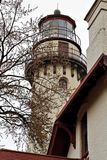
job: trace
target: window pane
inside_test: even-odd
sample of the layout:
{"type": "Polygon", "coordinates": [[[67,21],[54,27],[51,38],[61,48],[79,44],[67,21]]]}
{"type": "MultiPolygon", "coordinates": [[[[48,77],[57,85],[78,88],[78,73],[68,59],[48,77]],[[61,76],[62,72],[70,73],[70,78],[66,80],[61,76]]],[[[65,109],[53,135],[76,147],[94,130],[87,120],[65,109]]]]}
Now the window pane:
{"type": "Polygon", "coordinates": [[[73,28],[72,23],[71,25],[68,21],[67,23],[67,29],[71,31],[73,31],[73,28]]]}
{"type": "Polygon", "coordinates": [[[54,27],[58,27],[58,20],[53,20],[52,25],[54,27]]]}
{"type": "Polygon", "coordinates": [[[59,26],[65,28],[67,27],[67,22],[63,20],[59,20],[59,26]]]}

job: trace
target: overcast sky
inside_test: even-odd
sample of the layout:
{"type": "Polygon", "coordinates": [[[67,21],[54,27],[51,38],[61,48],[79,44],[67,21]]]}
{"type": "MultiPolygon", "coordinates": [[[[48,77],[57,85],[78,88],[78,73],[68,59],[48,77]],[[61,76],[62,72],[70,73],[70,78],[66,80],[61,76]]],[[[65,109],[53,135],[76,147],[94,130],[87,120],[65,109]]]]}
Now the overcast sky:
{"type": "MultiPolygon", "coordinates": [[[[34,7],[38,6],[38,10],[37,8],[35,12],[34,12],[32,16],[35,17],[40,17],[41,15],[45,16],[49,14],[53,14],[54,10],[57,8],[57,4],[58,4],[58,8],[61,12],[61,13],[69,16],[76,21],[77,29],[76,27],[76,32],[79,37],[80,37],[82,44],[82,50],[84,54],[86,54],[86,50],[88,46],[88,32],[87,28],[88,26],[87,22],[84,21],[84,18],[87,13],[89,10],[91,6],[94,2],[96,0],[24,0],[24,5],[28,5],[26,4],[30,3],[31,7],[34,7]]],[[[5,145],[4,148],[17,149],[13,144],[11,140],[8,139],[6,142],[5,140],[0,143],[1,145],[5,145]]]]}

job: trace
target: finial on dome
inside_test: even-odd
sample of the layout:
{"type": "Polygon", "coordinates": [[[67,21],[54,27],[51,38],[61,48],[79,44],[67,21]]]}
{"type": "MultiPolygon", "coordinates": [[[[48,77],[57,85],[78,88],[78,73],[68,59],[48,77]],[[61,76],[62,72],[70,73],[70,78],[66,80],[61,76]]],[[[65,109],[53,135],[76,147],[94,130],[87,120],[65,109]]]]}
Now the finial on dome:
{"type": "Polygon", "coordinates": [[[60,10],[58,8],[58,2],[57,4],[57,8],[54,12],[55,15],[57,15],[61,14],[60,10]]]}
{"type": "Polygon", "coordinates": [[[55,15],[60,15],[61,13],[59,9],[56,9],[54,12],[55,15]]]}

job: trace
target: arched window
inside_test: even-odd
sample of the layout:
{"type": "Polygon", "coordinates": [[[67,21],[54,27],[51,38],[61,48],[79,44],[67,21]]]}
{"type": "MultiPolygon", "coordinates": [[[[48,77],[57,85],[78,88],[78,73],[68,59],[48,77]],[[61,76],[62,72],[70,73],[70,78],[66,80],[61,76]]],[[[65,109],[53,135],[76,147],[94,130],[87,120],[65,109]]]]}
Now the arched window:
{"type": "Polygon", "coordinates": [[[67,80],[68,82],[67,78],[64,77],[60,79],[59,82],[59,87],[63,89],[67,89],[67,80]]]}

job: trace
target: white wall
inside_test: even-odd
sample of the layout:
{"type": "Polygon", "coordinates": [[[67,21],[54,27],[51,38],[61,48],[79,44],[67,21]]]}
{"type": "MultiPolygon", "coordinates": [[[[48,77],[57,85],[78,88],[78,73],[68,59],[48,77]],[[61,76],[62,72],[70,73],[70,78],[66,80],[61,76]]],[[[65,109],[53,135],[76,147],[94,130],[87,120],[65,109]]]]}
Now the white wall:
{"type": "Polygon", "coordinates": [[[101,54],[103,53],[107,54],[107,42],[106,44],[107,40],[107,1],[104,1],[100,0],[101,2],[97,4],[96,2],[96,6],[95,4],[94,9],[91,9],[89,18],[87,20],[89,24],[89,46],[87,50],[87,66],[89,72],[90,69],[96,61],[101,54]]]}
{"type": "Polygon", "coordinates": [[[107,160],[107,85],[106,81],[101,80],[97,85],[94,90],[91,94],[90,98],[88,100],[89,104],[88,115],[88,132],[89,152],[89,156],[91,160],[99,160],[104,159],[102,160],[107,160]]]}
{"type": "Polygon", "coordinates": [[[85,112],[87,112],[87,120],[88,142],[88,146],[89,156],[90,160],[99,160],[104,159],[102,160],[107,160],[107,85],[105,77],[102,77],[96,85],[92,90],[86,99],[85,98],[84,105],[83,103],[80,110],[79,110],[77,122],[76,135],[76,148],[75,150],[71,144],[70,146],[68,156],[70,158],[79,158],[82,156],[81,153],[81,119],[85,112]]]}

